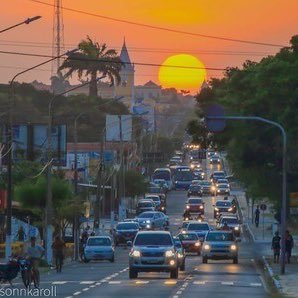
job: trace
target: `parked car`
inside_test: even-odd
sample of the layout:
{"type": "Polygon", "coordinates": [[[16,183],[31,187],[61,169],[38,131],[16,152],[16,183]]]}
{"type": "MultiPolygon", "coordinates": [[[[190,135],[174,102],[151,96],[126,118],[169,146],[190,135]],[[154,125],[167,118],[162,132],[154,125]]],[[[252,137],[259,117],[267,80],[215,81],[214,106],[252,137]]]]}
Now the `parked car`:
{"type": "Polygon", "coordinates": [[[88,262],[91,260],[108,260],[113,263],[115,259],[114,254],[114,245],[111,238],[108,236],[92,236],[88,238],[86,245],[84,249],[84,253],[83,258],[84,258],[84,262],[88,262]]]}
{"type": "Polygon", "coordinates": [[[139,215],[138,215],[137,219],[139,224],[142,229],[152,230],[157,229],[162,229],[166,228],[168,224],[166,218],[162,212],[155,211],[151,211],[149,212],[144,212],[139,215]]]}
{"type": "Polygon", "coordinates": [[[129,254],[129,278],[137,278],[139,272],[170,272],[170,277],[176,279],[178,278],[178,256],[177,252],[175,248],[174,241],[170,232],[164,231],[140,231],[136,236],[129,254]]]}
{"type": "Polygon", "coordinates": [[[114,230],[114,241],[116,246],[119,244],[123,243],[126,244],[128,240],[129,241],[133,241],[137,233],[140,229],[140,227],[138,223],[136,222],[119,222],[114,230]]]}
{"type": "Polygon", "coordinates": [[[234,264],[238,264],[238,243],[233,233],[229,231],[209,231],[206,236],[202,249],[202,262],[207,263],[209,259],[220,260],[232,259],[234,264]]]}

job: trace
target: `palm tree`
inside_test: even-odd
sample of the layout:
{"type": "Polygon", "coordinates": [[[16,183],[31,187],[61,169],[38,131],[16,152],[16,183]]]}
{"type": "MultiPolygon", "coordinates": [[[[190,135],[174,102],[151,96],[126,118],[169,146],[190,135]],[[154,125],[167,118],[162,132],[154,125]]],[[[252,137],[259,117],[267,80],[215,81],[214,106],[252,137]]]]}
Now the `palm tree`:
{"type": "Polygon", "coordinates": [[[88,76],[91,80],[89,87],[89,96],[97,96],[98,91],[96,78],[98,74],[102,75],[107,77],[111,85],[117,84],[118,85],[120,84],[121,78],[119,73],[123,64],[117,54],[116,50],[112,49],[107,49],[107,45],[105,43],[101,44],[97,42],[92,41],[88,35],[86,40],[82,40],[78,45],[79,51],[69,55],[67,59],[62,64],[59,69],[60,70],[69,69],[63,77],[71,77],[74,72],[78,72],[77,73],[80,80],[83,76],[88,76]]]}

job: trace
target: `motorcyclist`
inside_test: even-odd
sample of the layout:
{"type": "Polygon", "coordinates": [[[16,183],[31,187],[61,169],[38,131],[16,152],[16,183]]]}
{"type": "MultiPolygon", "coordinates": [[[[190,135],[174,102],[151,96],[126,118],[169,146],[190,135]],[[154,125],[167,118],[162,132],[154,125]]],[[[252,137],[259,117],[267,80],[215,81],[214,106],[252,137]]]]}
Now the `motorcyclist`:
{"type": "Polygon", "coordinates": [[[226,221],[225,221],[223,226],[222,229],[223,230],[229,231],[230,229],[226,221]]]}
{"type": "Polygon", "coordinates": [[[186,209],[183,214],[184,220],[186,220],[186,218],[191,219],[191,214],[189,210],[187,209],[186,209]]]}
{"type": "Polygon", "coordinates": [[[27,255],[31,263],[32,269],[35,274],[39,274],[38,267],[39,267],[39,263],[41,259],[44,255],[45,251],[43,247],[37,244],[36,243],[36,236],[35,238],[34,236],[30,238],[30,244],[28,248],[27,249],[26,255],[27,255]]]}

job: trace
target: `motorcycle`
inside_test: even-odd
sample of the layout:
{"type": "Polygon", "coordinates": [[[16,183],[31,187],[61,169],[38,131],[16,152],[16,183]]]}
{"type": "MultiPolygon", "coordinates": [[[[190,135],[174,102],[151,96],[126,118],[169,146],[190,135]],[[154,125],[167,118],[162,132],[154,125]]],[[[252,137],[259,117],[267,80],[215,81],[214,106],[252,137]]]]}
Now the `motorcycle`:
{"type": "Polygon", "coordinates": [[[12,287],[12,280],[16,278],[20,270],[20,266],[17,258],[10,258],[8,262],[5,264],[0,264],[0,283],[6,283],[8,282],[12,287]]]}

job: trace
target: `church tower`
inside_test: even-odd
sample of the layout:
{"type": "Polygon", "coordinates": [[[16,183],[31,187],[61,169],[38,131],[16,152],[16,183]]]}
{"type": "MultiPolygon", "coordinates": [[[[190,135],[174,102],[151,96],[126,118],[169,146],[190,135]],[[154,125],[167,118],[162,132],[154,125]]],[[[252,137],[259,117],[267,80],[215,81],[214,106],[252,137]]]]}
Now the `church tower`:
{"type": "Polygon", "coordinates": [[[115,92],[117,97],[122,96],[125,98],[122,100],[128,107],[130,111],[131,111],[134,104],[134,77],[135,71],[134,66],[131,62],[126,45],[125,38],[124,41],[121,51],[120,56],[121,61],[124,63],[120,72],[121,80],[120,85],[115,87],[115,92]]]}

